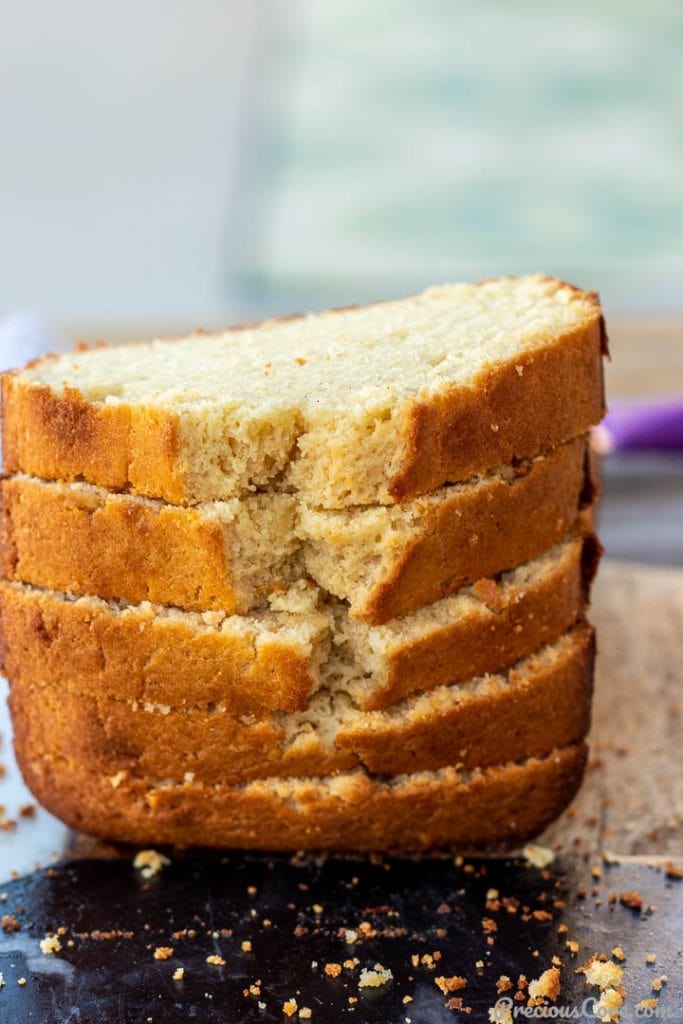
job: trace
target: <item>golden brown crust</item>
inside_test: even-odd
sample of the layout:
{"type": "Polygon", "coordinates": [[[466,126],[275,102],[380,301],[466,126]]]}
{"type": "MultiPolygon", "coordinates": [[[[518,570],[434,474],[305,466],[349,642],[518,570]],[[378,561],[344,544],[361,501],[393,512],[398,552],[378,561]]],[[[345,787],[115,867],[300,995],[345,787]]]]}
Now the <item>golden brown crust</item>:
{"type": "Polygon", "coordinates": [[[416,401],[412,407],[403,463],[387,489],[395,501],[403,501],[441,486],[444,482],[465,479],[490,467],[533,456],[539,452],[563,443],[600,421],[604,413],[602,362],[603,331],[599,303],[595,296],[595,317],[572,333],[536,352],[515,358],[514,363],[483,370],[474,387],[468,389],[452,387],[426,401],[416,401]]]}
{"type": "Polygon", "coordinates": [[[15,732],[35,745],[60,749],[90,765],[94,772],[138,771],[149,776],[182,778],[185,771],[192,771],[198,781],[236,784],[252,778],[324,775],[362,765],[374,773],[388,776],[457,764],[469,769],[548,753],[553,749],[584,738],[589,726],[593,659],[592,629],[580,624],[549,655],[540,652],[511,671],[506,682],[495,676],[484,693],[469,694],[457,686],[433,696],[439,699],[424,706],[401,705],[408,713],[402,717],[393,712],[356,713],[343,722],[335,740],[303,724],[297,737],[289,741],[281,718],[277,716],[257,720],[237,718],[215,708],[197,707],[180,711],[169,707],[148,710],[106,697],[87,697],[65,689],[62,683],[33,686],[32,682],[12,680],[10,700],[15,732]]]}
{"type": "Polygon", "coordinates": [[[318,680],[307,646],[277,634],[256,643],[255,629],[227,632],[201,628],[182,618],[153,617],[136,608],[123,616],[99,602],[72,602],[53,593],[21,588],[0,581],[0,654],[7,677],[52,685],[91,696],[107,695],[115,699],[176,705],[221,702],[235,715],[260,715],[272,710],[303,711],[318,680]]]}
{"type": "MultiPolygon", "coordinates": [[[[575,524],[585,483],[585,439],[578,438],[534,460],[510,482],[496,475],[477,485],[447,489],[442,500],[419,499],[409,508],[418,523],[403,546],[395,551],[389,569],[376,573],[362,597],[343,592],[337,595],[350,600],[352,615],[372,625],[380,624],[438,600],[483,577],[492,576],[534,558],[560,540],[575,524]]],[[[323,588],[334,591],[333,582],[325,577],[325,563],[335,565],[335,556],[350,542],[344,532],[345,522],[354,512],[322,513],[333,518],[332,543],[326,536],[312,541],[305,557],[309,572],[323,588]]]]}
{"type": "MultiPolygon", "coordinates": [[[[516,458],[527,458],[580,434],[599,421],[604,413],[602,362],[605,334],[598,296],[572,289],[592,309],[576,329],[558,337],[539,350],[484,369],[473,387],[452,386],[411,403],[403,431],[396,436],[396,448],[403,452],[399,470],[387,484],[388,499],[402,502],[454,480],[461,480],[516,458]]],[[[49,387],[29,383],[14,372],[2,377],[2,426],[4,465],[8,472],[22,471],[51,479],[82,479],[116,490],[126,489],[182,505],[225,495],[195,494],[179,442],[180,420],[176,414],[140,404],[88,402],[72,387],[59,397],[49,387]]],[[[354,478],[351,464],[347,478],[354,478]]],[[[558,288],[567,286],[553,279],[558,288]]]]}
{"type": "Polygon", "coordinates": [[[553,641],[572,625],[588,603],[590,587],[596,571],[601,549],[595,537],[590,534],[572,542],[552,570],[525,586],[504,587],[493,580],[482,580],[474,585],[474,591],[482,602],[476,614],[460,616],[428,634],[412,636],[410,641],[393,645],[384,660],[382,679],[376,682],[363,706],[365,710],[383,709],[417,691],[429,689],[448,683],[453,684],[496,671],[526,657],[542,645],[553,641]]]}
{"type": "Polygon", "coordinates": [[[72,827],[110,840],[141,844],[289,850],[330,850],[461,849],[513,847],[533,837],[551,823],[573,798],[582,780],[587,753],[584,743],[566,747],[545,758],[494,767],[465,778],[450,769],[434,775],[409,776],[392,785],[359,772],[338,779],[331,788],[304,779],[293,790],[294,799],[278,795],[262,784],[231,788],[220,784],[207,787],[193,781],[171,788],[154,788],[149,780],[133,775],[112,786],[110,779],[95,775],[89,766],[57,752],[28,745],[24,736],[14,742],[18,760],[27,785],[45,807],[72,827]]]}
{"type": "Polygon", "coordinates": [[[247,610],[235,587],[220,523],[200,511],[83,489],[68,489],[20,476],[5,479],[0,486],[0,557],[3,577],[55,589],[139,603],[147,600],[192,610],[220,609],[230,614],[247,610]]]}
{"type": "Polygon", "coordinates": [[[186,498],[181,459],[178,450],[178,415],[148,406],[139,407],[121,403],[87,402],[77,389],[66,387],[63,395],[56,395],[48,385],[27,384],[14,372],[1,374],[2,404],[2,438],[3,462],[6,472],[25,471],[47,479],[85,480],[116,491],[129,489],[138,493],[162,497],[169,502],[183,504],[186,498]]]}

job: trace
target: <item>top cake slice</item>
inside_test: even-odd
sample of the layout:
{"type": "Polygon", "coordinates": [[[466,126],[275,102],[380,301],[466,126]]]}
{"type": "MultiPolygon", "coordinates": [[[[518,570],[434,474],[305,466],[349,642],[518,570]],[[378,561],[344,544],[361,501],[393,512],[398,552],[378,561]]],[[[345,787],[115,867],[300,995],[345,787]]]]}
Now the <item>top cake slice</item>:
{"type": "Polygon", "coordinates": [[[535,276],[433,288],[410,299],[268,323],[252,328],[46,357],[3,378],[2,428],[5,471],[21,471],[50,479],[76,479],[181,504],[236,497],[254,490],[282,488],[298,491],[309,505],[326,508],[399,502],[518,458],[528,458],[580,434],[602,417],[603,403],[601,356],[606,343],[598,297],[557,280],[535,276]]]}

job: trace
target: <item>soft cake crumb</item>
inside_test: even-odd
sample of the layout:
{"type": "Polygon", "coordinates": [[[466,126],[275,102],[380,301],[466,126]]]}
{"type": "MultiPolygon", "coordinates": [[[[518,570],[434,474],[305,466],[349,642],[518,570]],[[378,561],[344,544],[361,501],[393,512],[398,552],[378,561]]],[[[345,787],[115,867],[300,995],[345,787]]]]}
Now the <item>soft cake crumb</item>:
{"type": "Polygon", "coordinates": [[[615,987],[621,983],[624,973],[623,969],[616,964],[609,960],[605,962],[592,958],[583,967],[578,969],[577,973],[584,973],[587,983],[591,985],[596,985],[602,990],[615,987]]]}
{"type": "Polygon", "coordinates": [[[219,966],[224,966],[226,962],[222,956],[215,954],[207,956],[206,961],[209,964],[219,966]]]}
{"type": "Polygon", "coordinates": [[[620,1009],[624,1001],[624,997],[621,991],[611,987],[602,991],[599,1001],[594,1006],[593,1014],[597,1016],[602,1015],[600,1020],[607,1021],[611,1021],[615,1019],[615,1012],[620,1009]]]}
{"type": "Polygon", "coordinates": [[[46,955],[54,954],[58,952],[62,949],[62,945],[59,939],[54,935],[48,935],[40,941],[40,948],[42,953],[46,955]]]}
{"type": "Polygon", "coordinates": [[[154,951],[154,959],[163,961],[169,959],[173,956],[174,950],[172,947],[158,946],[154,951]]]}
{"type": "Polygon", "coordinates": [[[656,955],[653,953],[648,953],[645,958],[645,962],[648,964],[654,964],[656,961],[656,955]]]}
{"type": "Polygon", "coordinates": [[[456,991],[460,990],[466,987],[467,983],[466,979],[457,975],[449,977],[442,976],[434,978],[434,982],[444,995],[456,991]]]}
{"type": "Polygon", "coordinates": [[[158,874],[163,868],[171,863],[169,859],[153,849],[139,851],[134,859],[133,865],[136,870],[139,870],[143,878],[148,879],[158,874]]]}
{"type": "Polygon", "coordinates": [[[342,968],[339,963],[330,962],[324,965],[324,972],[327,976],[335,978],[341,974],[342,968]]]}
{"type": "Polygon", "coordinates": [[[553,863],[555,856],[553,850],[548,847],[533,843],[527,843],[524,847],[522,852],[528,863],[532,866],[541,870],[553,863]]]}
{"type": "Polygon", "coordinates": [[[528,989],[528,993],[530,1000],[538,1000],[549,999],[554,1002],[558,998],[560,991],[560,970],[556,967],[551,967],[541,974],[538,979],[533,979],[529,984],[528,989]]]}
{"type": "Polygon", "coordinates": [[[621,946],[617,946],[612,950],[611,954],[616,960],[623,961],[625,960],[625,955],[621,946]]]}
{"type": "Polygon", "coordinates": [[[299,1012],[299,1017],[302,1019],[312,1019],[312,1012],[311,1008],[307,1007],[302,1007],[299,1012]]]}
{"type": "Polygon", "coordinates": [[[296,1012],[298,1007],[296,999],[292,998],[283,1003],[282,1012],[288,1017],[292,1017],[296,1012]]]}
{"type": "Polygon", "coordinates": [[[185,974],[185,970],[182,966],[175,969],[172,977],[174,981],[183,981],[185,974]]]}
{"type": "Polygon", "coordinates": [[[247,952],[252,952],[252,941],[246,940],[241,943],[241,947],[242,951],[247,952]]]}
{"type": "Polygon", "coordinates": [[[359,988],[369,987],[374,988],[380,987],[387,983],[394,978],[390,969],[386,969],[380,964],[375,964],[373,971],[366,968],[361,969],[359,984],[359,988]]]}
{"type": "Polygon", "coordinates": [[[26,985],[26,979],[25,977],[21,977],[17,980],[17,984],[22,987],[26,985]]]}

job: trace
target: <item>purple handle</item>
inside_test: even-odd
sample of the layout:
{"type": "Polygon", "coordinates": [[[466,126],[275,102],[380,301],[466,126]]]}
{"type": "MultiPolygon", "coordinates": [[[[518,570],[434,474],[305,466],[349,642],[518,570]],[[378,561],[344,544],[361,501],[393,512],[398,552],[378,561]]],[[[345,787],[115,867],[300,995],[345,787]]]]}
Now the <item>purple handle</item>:
{"type": "Polygon", "coordinates": [[[639,401],[617,400],[610,403],[609,411],[598,430],[599,446],[608,451],[642,450],[683,451],[683,396],[659,401],[639,401]]]}

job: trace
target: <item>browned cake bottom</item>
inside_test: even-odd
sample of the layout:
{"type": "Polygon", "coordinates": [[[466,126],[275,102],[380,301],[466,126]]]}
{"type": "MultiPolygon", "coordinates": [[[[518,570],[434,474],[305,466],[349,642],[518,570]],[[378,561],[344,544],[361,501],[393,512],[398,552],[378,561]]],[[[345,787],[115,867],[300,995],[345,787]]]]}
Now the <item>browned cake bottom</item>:
{"type": "Polygon", "coordinates": [[[586,744],[569,745],[547,756],[466,773],[449,768],[386,779],[370,776],[362,770],[318,779],[259,780],[240,786],[202,784],[187,778],[183,781],[155,780],[122,772],[112,777],[93,773],[89,766],[55,750],[40,749],[25,736],[15,741],[16,752],[24,777],[39,802],[72,827],[109,840],[146,844],[287,850],[366,850],[511,847],[537,834],[555,819],[576,793],[586,764],[586,744]]]}

